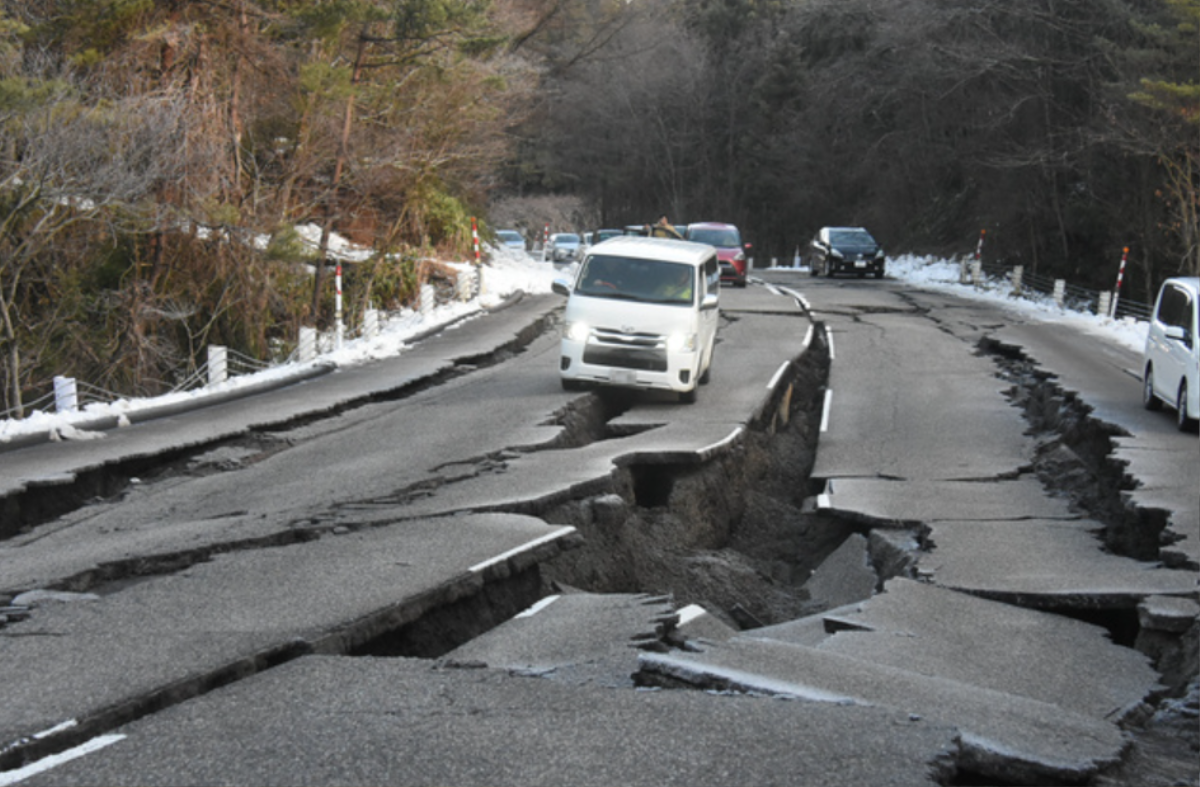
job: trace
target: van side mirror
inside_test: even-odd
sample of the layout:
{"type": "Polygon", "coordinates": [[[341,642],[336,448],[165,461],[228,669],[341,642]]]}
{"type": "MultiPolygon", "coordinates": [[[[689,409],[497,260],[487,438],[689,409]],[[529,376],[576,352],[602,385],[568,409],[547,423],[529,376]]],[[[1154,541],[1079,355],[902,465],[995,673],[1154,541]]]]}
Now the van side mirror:
{"type": "Polygon", "coordinates": [[[1192,346],[1192,338],[1188,329],[1184,327],[1172,325],[1164,327],[1163,336],[1167,339],[1173,340],[1181,342],[1190,349],[1192,346]]]}
{"type": "Polygon", "coordinates": [[[563,296],[569,296],[571,292],[570,282],[564,278],[557,278],[552,281],[551,287],[553,292],[563,296]]]}
{"type": "Polygon", "coordinates": [[[719,296],[715,293],[706,293],[701,302],[700,309],[703,311],[712,310],[718,308],[719,302],[719,296]]]}

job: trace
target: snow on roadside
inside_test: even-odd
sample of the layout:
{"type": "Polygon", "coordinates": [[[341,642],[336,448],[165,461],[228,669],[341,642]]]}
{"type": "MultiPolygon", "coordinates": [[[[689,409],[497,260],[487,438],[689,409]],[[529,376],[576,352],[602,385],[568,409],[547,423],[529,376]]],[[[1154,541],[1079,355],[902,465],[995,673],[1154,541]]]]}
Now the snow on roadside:
{"type": "Polygon", "coordinates": [[[1147,323],[1126,317],[1115,320],[1095,314],[1070,310],[1057,305],[1051,297],[1038,293],[1028,293],[1018,297],[1012,296],[1006,288],[980,289],[959,283],[960,263],[927,257],[902,256],[888,261],[888,275],[925,289],[940,291],[967,298],[989,301],[1029,319],[1068,325],[1083,332],[1111,340],[1139,353],[1144,349],[1148,327],[1147,323]]]}
{"type": "MultiPolygon", "coordinates": [[[[0,445],[23,435],[51,433],[57,439],[82,439],[101,435],[77,429],[74,425],[111,417],[128,423],[129,414],[141,409],[165,406],[296,376],[317,363],[345,367],[402,354],[414,338],[433,328],[470,319],[498,305],[517,292],[536,294],[550,293],[552,280],[562,272],[560,267],[538,260],[537,256],[502,248],[486,247],[489,262],[483,267],[483,293],[470,301],[442,304],[426,315],[409,309],[391,315],[376,337],[348,339],[341,349],[326,353],[308,364],[283,364],[256,373],[240,375],[218,385],[156,397],[120,399],[110,403],[91,403],[70,414],[36,410],[24,419],[0,420],[0,445]]],[[[1048,298],[1016,298],[998,289],[979,289],[959,284],[959,263],[930,257],[902,256],[888,261],[888,276],[925,289],[993,302],[1026,318],[1069,325],[1087,333],[1107,338],[1140,353],[1145,341],[1147,324],[1126,318],[1116,321],[1090,314],[1063,309],[1048,298]]],[[[471,263],[459,263],[453,267],[470,268],[471,263]]]]}
{"type": "MultiPolygon", "coordinates": [[[[79,429],[75,426],[113,417],[126,424],[130,414],[139,410],[168,406],[300,375],[318,364],[347,367],[404,353],[413,338],[433,328],[468,319],[498,305],[518,291],[534,294],[551,292],[551,283],[560,269],[523,252],[488,247],[489,262],[483,268],[483,293],[468,302],[457,301],[440,305],[426,315],[410,309],[392,314],[375,337],[347,339],[342,348],[321,355],[312,362],[282,364],[258,372],[237,376],[217,385],[153,397],[122,398],[108,403],[89,403],[72,412],[63,413],[41,410],[32,410],[26,418],[0,420],[0,445],[30,434],[50,434],[52,439],[81,440],[104,435],[79,429]]],[[[473,267],[470,262],[451,266],[462,269],[473,267]]]]}

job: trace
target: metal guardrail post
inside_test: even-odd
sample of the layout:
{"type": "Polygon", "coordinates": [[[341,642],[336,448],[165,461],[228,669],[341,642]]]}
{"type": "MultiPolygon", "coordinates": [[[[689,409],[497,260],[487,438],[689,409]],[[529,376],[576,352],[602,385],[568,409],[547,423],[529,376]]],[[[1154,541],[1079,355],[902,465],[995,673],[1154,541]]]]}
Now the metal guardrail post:
{"type": "Polygon", "coordinates": [[[226,347],[214,345],[210,345],[207,352],[208,358],[208,385],[213,385],[225,382],[228,378],[227,351],[226,347]]]}
{"type": "Polygon", "coordinates": [[[1023,277],[1023,266],[1018,265],[1013,268],[1010,279],[1012,288],[1012,295],[1019,297],[1023,291],[1023,285],[1022,281],[1023,277]]]}
{"type": "Polygon", "coordinates": [[[53,380],[55,395],[55,406],[56,412],[63,413],[73,412],[77,410],[78,402],[76,380],[70,377],[55,376],[53,380]]]}
{"type": "Polygon", "coordinates": [[[1054,282],[1053,297],[1055,302],[1060,308],[1064,306],[1065,301],[1066,285],[1065,280],[1057,279],[1054,282]]]}
{"type": "Polygon", "coordinates": [[[478,264],[470,270],[460,270],[456,278],[456,287],[457,295],[460,301],[466,302],[471,299],[473,284],[472,279],[474,278],[473,271],[478,269],[478,264]]]}
{"type": "Polygon", "coordinates": [[[311,327],[300,327],[297,353],[299,361],[303,363],[315,359],[317,355],[317,332],[315,328],[311,327]]]}
{"type": "Polygon", "coordinates": [[[435,305],[436,295],[434,287],[427,283],[421,285],[419,303],[420,314],[427,317],[431,314],[435,305]]]}

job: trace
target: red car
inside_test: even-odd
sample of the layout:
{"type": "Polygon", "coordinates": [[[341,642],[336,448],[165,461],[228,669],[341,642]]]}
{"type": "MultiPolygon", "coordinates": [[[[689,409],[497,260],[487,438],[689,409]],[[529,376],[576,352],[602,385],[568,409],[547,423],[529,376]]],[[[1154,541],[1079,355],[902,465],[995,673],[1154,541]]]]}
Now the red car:
{"type": "Polygon", "coordinates": [[[750,248],[750,244],[743,244],[738,228],[733,224],[713,222],[688,224],[685,236],[686,240],[707,244],[717,249],[721,269],[720,282],[730,282],[739,287],[745,287],[747,282],[747,262],[746,251],[750,248]]]}

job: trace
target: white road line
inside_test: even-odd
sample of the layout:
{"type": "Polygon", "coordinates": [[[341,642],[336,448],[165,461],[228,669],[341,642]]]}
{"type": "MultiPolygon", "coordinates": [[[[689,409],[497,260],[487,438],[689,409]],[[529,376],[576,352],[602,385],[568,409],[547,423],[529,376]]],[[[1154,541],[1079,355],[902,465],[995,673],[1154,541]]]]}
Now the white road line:
{"type": "Polygon", "coordinates": [[[517,614],[514,618],[520,618],[531,617],[541,611],[555,601],[561,597],[558,595],[552,595],[540,600],[525,610],[517,614]]]}
{"type": "Polygon", "coordinates": [[[825,395],[820,428],[820,432],[824,433],[828,431],[829,420],[831,407],[832,395],[832,389],[827,389],[825,395]]]}
{"type": "Polygon", "coordinates": [[[39,740],[77,726],[78,723],[76,719],[70,719],[41,732],[35,733],[32,737],[39,740]]]}
{"type": "Polygon", "coordinates": [[[17,783],[25,779],[49,770],[74,759],[104,748],[122,740],[127,736],[114,734],[97,737],[81,745],[60,753],[48,756],[21,768],[9,771],[0,772],[0,787],[6,787],[17,783]]]}
{"type": "Polygon", "coordinates": [[[727,437],[722,440],[698,450],[696,454],[702,458],[707,458],[723,447],[730,444],[739,437],[743,430],[743,426],[736,426],[727,437]]]}
{"type": "Polygon", "coordinates": [[[467,570],[476,573],[544,543],[551,541],[576,530],[573,526],[564,526],[558,530],[503,553],[471,567],[467,570]]]}
{"type": "Polygon", "coordinates": [[[829,360],[834,360],[836,356],[834,348],[833,334],[827,325],[825,331],[827,343],[829,350],[829,360]]]}
{"type": "Polygon", "coordinates": [[[769,390],[773,390],[776,386],[782,376],[786,371],[790,365],[790,361],[784,361],[768,383],[766,388],[769,390]]]}

